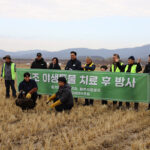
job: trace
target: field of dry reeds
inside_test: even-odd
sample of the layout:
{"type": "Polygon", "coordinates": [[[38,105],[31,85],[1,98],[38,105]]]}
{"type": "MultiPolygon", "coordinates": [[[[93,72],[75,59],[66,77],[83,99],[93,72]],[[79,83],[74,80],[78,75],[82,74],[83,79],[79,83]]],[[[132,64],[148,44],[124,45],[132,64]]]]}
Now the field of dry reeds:
{"type": "Polygon", "coordinates": [[[80,99],[78,104],[76,104],[70,113],[56,113],[55,110],[49,112],[49,105],[46,105],[47,96],[43,96],[41,100],[37,100],[37,105],[35,109],[26,111],[23,111],[19,108],[15,106],[15,99],[11,98],[9,99],[5,99],[5,93],[4,80],[0,84],[0,146],[0,150],[146,150],[150,149],[150,111],[145,111],[147,104],[140,104],[139,112],[135,112],[133,109],[127,110],[126,109],[120,110],[114,109],[110,101],[108,106],[102,106],[100,101],[95,101],[94,106],[82,106],[84,100],[80,99]]]}

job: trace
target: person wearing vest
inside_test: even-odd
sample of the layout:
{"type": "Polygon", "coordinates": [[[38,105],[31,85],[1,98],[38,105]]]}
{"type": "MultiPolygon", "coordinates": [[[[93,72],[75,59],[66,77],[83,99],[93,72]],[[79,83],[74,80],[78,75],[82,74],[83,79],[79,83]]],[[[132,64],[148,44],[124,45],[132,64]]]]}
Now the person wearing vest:
{"type": "Polygon", "coordinates": [[[14,64],[11,60],[11,57],[8,55],[7,55],[4,57],[2,58],[6,61],[5,62],[2,67],[1,75],[2,79],[3,77],[5,81],[6,93],[6,98],[10,98],[10,86],[12,90],[12,95],[15,99],[16,98],[16,94],[15,83],[16,71],[16,67],[15,62],[14,64]]]}
{"type": "MultiPolygon", "coordinates": [[[[110,68],[110,72],[122,72],[122,68],[120,67],[124,64],[120,61],[120,57],[119,54],[114,54],[113,57],[113,62],[110,68]]],[[[117,103],[117,101],[113,101],[113,105],[114,107],[117,103]]]]}
{"type": "MultiPolygon", "coordinates": [[[[123,69],[125,73],[137,73],[143,70],[142,69],[140,62],[141,64],[141,59],[138,59],[137,63],[135,63],[135,57],[134,56],[130,56],[128,59],[128,64],[127,65],[123,65],[122,68],[123,69]]],[[[134,108],[137,112],[138,110],[139,103],[134,103],[134,108]]],[[[126,102],[126,106],[129,110],[130,106],[130,103],[128,102],[126,102]]],[[[119,108],[123,107],[122,106],[122,102],[119,103],[119,108]]]]}
{"type": "MultiPolygon", "coordinates": [[[[148,63],[149,64],[146,64],[145,68],[143,73],[149,73],[150,75],[150,56],[149,54],[148,63]]],[[[149,103],[147,110],[150,110],[150,105],[149,103]]]]}
{"type": "MultiPolygon", "coordinates": [[[[94,71],[96,67],[94,63],[93,63],[91,58],[89,57],[87,57],[86,60],[86,64],[84,65],[82,65],[82,69],[85,71],[94,71]]],[[[92,99],[85,99],[85,102],[84,106],[91,105],[93,105],[94,100],[92,99]]]]}

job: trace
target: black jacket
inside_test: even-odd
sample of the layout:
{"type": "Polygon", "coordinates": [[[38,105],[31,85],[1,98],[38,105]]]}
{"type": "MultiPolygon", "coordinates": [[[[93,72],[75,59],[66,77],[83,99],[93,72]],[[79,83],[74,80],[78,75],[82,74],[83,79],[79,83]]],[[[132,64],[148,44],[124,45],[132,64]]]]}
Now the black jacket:
{"type": "Polygon", "coordinates": [[[56,69],[61,70],[61,68],[59,64],[52,65],[54,64],[52,63],[50,63],[49,68],[50,69],[56,69]]]}
{"type": "Polygon", "coordinates": [[[34,69],[32,68],[37,69],[35,68],[40,69],[47,69],[47,64],[42,57],[40,60],[34,59],[36,60],[32,63],[31,68],[34,69]]]}
{"type": "MultiPolygon", "coordinates": [[[[26,92],[27,93],[33,89],[34,88],[38,88],[36,82],[32,79],[30,79],[29,82],[26,82],[24,79],[21,83],[20,81],[19,88],[19,92],[22,91],[26,92]]],[[[36,93],[37,93],[37,92],[36,91],[36,93]]]]}
{"type": "Polygon", "coordinates": [[[145,66],[144,73],[150,73],[150,62],[145,66]]]}
{"type": "MultiPolygon", "coordinates": [[[[137,73],[143,70],[142,69],[142,68],[140,63],[135,63],[131,65],[129,65],[127,72],[131,73],[129,72],[131,72],[131,69],[133,65],[137,65],[136,72],[137,73]]],[[[121,66],[118,62],[117,65],[121,71],[122,72],[124,72],[127,65],[123,65],[121,66]]]]}
{"type": "Polygon", "coordinates": [[[66,84],[65,83],[64,87],[59,87],[59,89],[57,93],[56,94],[56,100],[60,99],[61,103],[64,105],[72,107],[74,105],[73,102],[73,98],[70,85],[66,84]]]}
{"type": "Polygon", "coordinates": [[[81,62],[79,60],[75,59],[76,60],[70,60],[68,61],[66,66],[65,69],[66,70],[81,70],[81,62]]]}

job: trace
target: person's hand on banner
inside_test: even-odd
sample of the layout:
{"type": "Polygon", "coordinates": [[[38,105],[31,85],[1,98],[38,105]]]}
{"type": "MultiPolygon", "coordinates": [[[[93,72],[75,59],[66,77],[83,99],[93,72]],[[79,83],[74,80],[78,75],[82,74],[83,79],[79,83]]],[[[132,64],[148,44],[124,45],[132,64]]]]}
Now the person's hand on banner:
{"type": "Polygon", "coordinates": [[[31,94],[29,93],[27,93],[26,98],[29,99],[31,98],[31,94]]]}

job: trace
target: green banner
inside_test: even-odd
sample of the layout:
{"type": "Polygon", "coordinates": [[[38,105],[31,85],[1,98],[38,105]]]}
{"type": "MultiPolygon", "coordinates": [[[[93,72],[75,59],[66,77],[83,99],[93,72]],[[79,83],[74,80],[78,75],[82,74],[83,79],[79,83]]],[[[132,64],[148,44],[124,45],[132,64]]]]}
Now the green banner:
{"type": "Polygon", "coordinates": [[[37,82],[38,86],[38,93],[41,94],[45,94],[49,95],[54,93],[57,91],[58,87],[58,78],[62,76],[66,77],[68,84],[70,84],[72,88],[72,92],[74,97],[85,98],[100,100],[114,100],[119,101],[140,102],[146,102],[146,103],[150,102],[150,75],[148,74],[136,73],[138,74],[123,73],[119,73],[103,72],[95,71],[91,72],[85,71],[72,71],[60,70],[38,69],[17,69],[17,86],[23,79],[23,75],[26,71],[31,73],[31,78],[35,80],[37,82]]]}

